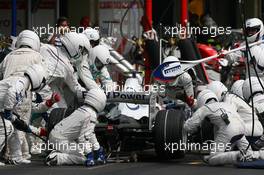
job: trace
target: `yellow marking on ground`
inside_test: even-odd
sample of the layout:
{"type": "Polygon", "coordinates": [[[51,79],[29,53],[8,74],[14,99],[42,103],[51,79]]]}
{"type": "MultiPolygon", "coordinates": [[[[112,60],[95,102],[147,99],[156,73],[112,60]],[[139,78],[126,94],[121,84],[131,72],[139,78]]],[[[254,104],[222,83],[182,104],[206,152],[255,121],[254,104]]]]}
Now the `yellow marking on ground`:
{"type": "Polygon", "coordinates": [[[204,163],[201,161],[192,161],[194,162],[189,162],[186,164],[193,165],[200,165],[204,163]]]}

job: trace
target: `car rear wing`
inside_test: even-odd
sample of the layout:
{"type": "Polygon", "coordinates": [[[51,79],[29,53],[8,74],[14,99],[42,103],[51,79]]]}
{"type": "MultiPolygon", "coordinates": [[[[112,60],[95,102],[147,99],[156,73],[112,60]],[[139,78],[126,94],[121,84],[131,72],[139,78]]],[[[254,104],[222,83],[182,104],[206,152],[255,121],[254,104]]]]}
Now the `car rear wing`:
{"type": "Polygon", "coordinates": [[[112,103],[127,103],[140,104],[144,104],[149,106],[149,130],[152,130],[153,125],[154,121],[157,111],[156,105],[157,97],[157,93],[151,92],[130,92],[112,91],[114,92],[110,92],[106,93],[107,98],[107,102],[112,103]]]}

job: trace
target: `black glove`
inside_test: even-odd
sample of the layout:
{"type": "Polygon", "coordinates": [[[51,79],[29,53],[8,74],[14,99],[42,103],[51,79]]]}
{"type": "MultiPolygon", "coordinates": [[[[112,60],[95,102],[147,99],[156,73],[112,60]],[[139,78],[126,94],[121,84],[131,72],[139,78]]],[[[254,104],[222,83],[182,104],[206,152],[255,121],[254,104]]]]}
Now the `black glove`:
{"type": "Polygon", "coordinates": [[[31,130],[27,124],[22,120],[18,118],[15,118],[17,119],[12,122],[12,123],[14,127],[18,130],[26,132],[31,133],[31,130]]]}

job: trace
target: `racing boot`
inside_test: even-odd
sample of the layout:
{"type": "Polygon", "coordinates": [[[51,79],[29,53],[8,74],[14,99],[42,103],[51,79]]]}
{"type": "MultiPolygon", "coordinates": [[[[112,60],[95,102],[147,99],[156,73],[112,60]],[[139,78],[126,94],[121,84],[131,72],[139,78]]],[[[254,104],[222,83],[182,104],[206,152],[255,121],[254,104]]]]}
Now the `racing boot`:
{"type": "Polygon", "coordinates": [[[98,151],[97,149],[95,152],[97,156],[96,163],[99,164],[106,164],[106,160],[103,148],[101,146],[98,151]]]}
{"type": "Polygon", "coordinates": [[[7,163],[10,164],[16,165],[25,164],[30,164],[31,162],[31,161],[26,159],[20,158],[22,159],[14,160],[8,160],[7,163]]]}
{"type": "Polygon", "coordinates": [[[260,139],[255,142],[256,143],[251,144],[252,149],[255,151],[257,151],[264,147],[264,135],[263,135],[259,138],[260,139]]]}
{"type": "Polygon", "coordinates": [[[85,165],[89,167],[92,166],[94,166],[95,165],[93,152],[91,152],[87,154],[86,158],[87,158],[85,162],[85,165]]]}
{"type": "Polygon", "coordinates": [[[57,160],[57,155],[58,151],[55,150],[51,152],[47,157],[45,161],[45,164],[49,166],[53,166],[57,165],[58,161],[57,160]]]}
{"type": "Polygon", "coordinates": [[[262,157],[260,157],[260,153],[259,151],[245,150],[240,150],[240,154],[238,156],[238,161],[241,162],[249,162],[253,161],[258,160],[262,157]]]}

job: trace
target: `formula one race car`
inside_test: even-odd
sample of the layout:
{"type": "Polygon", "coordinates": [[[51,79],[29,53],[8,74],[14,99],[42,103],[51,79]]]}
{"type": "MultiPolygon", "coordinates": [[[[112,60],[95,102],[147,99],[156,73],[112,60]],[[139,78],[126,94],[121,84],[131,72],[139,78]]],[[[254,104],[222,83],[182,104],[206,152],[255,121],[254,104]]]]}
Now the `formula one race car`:
{"type": "Polygon", "coordinates": [[[157,103],[157,94],[154,92],[143,92],[142,87],[139,83],[137,78],[128,78],[125,83],[124,87],[124,91],[116,92],[109,92],[107,95],[111,108],[108,113],[99,117],[99,123],[96,127],[96,134],[99,141],[107,151],[110,154],[121,154],[125,152],[136,152],[154,148],[158,156],[163,159],[172,159],[184,157],[184,151],[168,151],[169,147],[168,146],[174,143],[183,142],[187,141],[187,135],[183,131],[183,124],[186,118],[185,111],[185,103],[180,103],[170,110],[161,110],[161,107],[157,103]],[[115,106],[114,103],[118,103],[115,106]]]}

